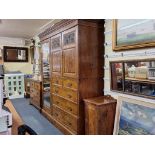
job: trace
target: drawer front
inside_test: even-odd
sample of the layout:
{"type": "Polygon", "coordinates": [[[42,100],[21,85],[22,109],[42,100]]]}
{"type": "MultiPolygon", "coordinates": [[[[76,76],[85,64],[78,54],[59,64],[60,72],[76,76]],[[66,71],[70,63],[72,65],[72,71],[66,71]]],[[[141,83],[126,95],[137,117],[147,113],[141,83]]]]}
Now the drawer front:
{"type": "Polygon", "coordinates": [[[63,87],[74,89],[77,89],[77,81],[76,80],[68,79],[63,79],[63,87]]]}
{"type": "Polygon", "coordinates": [[[78,122],[77,118],[73,116],[66,113],[65,112],[64,119],[64,124],[69,128],[75,131],[77,131],[77,126],[78,122]]]}
{"type": "Polygon", "coordinates": [[[56,108],[53,104],[53,116],[54,118],[62,123],[63,123],[64,113],[58,108],[56,108]]]}
{"type": "Polygon", "coordinates": [[[53,105],[53,117],[60,122],[65,126],[70,129],[76,131],[77,131],[77,127],[78,121],[77,117],[75,117],[65,112],[58,108],[53,105]]]}
{"type": "Polygon", "coordinates": [[[33,88],[34,88],[34,82],[32,80],[30,83],[30,87],[33,88]]]}
{"type": "Polygon", "coordinates": [[[61,85],[62,85],[62,79],[58,77],[52,77],[52,84],[61,85]]]}
{"type": "Polygon", "coordinates": [[[75,115],[78,115],[78,104],[73,103],[64,99],[53,95],[52,99],[53,97],[53,104],[54,104],[68,112],[75,115]]]}
{"type": "Polygon", "coordinates": [[[78,104],[73,103],[68,101],[65,105],[64,108],[65,110],[75,115],[78,115],[78,104]]]}
{"type": "Polygon", "coordinates": [[[63,99],[54,95],[52,95],[52,98],[53,104],[57,105],[57,106],[62,108],[63,106],[64,108],[65,102],[64,104],[63,99]]]}
{"type": "Polygon", "coordinates": [[[35,89],[40,90],[41,86],[40,88],[40,83],[36,83],[34,84],[35,86],[34,85],[35,89]]]}
{"type": "Polygon", "coordinates": [[[65,98],[71,101],[76,102],[77,102],[77,97],[78,99],[77,95],[78,96],[76,91],[75,91],[68,89],[63,89],[63,94],[62,94],[64,98],[65,98]]]}
{"type": "Polygon", "coordinates": [[[58,95],[62,95],[62,88],[61,87],[53,86],[54,85],[50,86],[53,87],[51,89],[52,93],[58,95]]]}

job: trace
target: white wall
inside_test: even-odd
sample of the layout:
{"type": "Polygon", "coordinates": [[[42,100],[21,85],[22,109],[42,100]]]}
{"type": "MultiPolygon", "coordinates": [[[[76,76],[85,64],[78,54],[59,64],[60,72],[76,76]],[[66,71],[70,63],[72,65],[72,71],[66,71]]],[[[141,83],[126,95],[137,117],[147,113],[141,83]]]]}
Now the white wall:
{"type": "MultiPolygon", "coordinates": [[[[104,92],[106,94],[110,94],[115,98],[117,99],[119,95],[125,96],[137,99],[144,100],[144,98],[140,97],[130,96],[132,95],[126,95],[110,91],[110,78],[109,61],[124,60],[131,60],[135,59],[137,60],[139,59],[152,58],[154,57],[155,59],[155,48],[151,48],[145,49],[143,48],[134,50],[124,51],[114,52],[112,49],[112,21],[111,19],[107,19],[106,21],[105,19],[105,43],[108,45],[105,45],[105,64],[104,69],[105,67],[105,72],[104,83],[105,81],[104,92]]],[[[147,99],[151,102],[155,102],[153,100],[147,99]]]]}
{"type": "MultiPolygon", "coordinates": [[[[20,71],[26,74],[32,74],[32,67],[33,67],[31,63],[30,52],[29,53],[29,62],[25,63],[11,62],[4,62],[4,68],[9,71],[20,71]]],[[[7,46],[22,47],[26,47],[25,44],[25,40],[21,38],[12,38],[4,37],[0,37],[0,48],[3,49],[3,46],[7,46]]]]}

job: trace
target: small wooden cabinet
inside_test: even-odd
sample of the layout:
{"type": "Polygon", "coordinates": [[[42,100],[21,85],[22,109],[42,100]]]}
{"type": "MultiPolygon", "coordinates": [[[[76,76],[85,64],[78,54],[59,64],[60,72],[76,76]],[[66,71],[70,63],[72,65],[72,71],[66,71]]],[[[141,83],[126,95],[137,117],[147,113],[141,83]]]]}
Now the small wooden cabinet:
{"type": "Polygon", "coordinates": [[[110,96],[100,96],[102,97],[97,97],[89,99],[85,99],[85,134],[90,135],[109,135],[113,134],[114,121],[115,117],[116,105],[117,101],[110,96]]]}
{"type": "Polygon", "coordinates": [[[40,81],[35,80],[31,79],[30,82],[30,104],[34,105],[37,109],[41,110],[42,100],[42,82],[40,81]]]}

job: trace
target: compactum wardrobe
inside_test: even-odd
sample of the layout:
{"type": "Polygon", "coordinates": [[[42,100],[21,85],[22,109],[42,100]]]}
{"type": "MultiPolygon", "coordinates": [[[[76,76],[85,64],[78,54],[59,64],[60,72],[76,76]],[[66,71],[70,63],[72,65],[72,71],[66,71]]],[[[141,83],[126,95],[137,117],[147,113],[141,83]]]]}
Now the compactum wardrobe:
{"type": "Polygon", "coordinates": [[[51,100],[51,115],[50,119],[63,133],[68,134],[85,134],[84,123],[85,118],[84,109],[84,103],[83,99],[103,95],[104,81],[103,82],[104,72],[103,68],[104,64],[104,50],[103,46],[104,40],[104,25],[102,20],[63,20],[56,24],[39,35],[39,36],[43,44],[46,40],[50,40],[50,78],[51,86],[50,84],[51,100]]]}

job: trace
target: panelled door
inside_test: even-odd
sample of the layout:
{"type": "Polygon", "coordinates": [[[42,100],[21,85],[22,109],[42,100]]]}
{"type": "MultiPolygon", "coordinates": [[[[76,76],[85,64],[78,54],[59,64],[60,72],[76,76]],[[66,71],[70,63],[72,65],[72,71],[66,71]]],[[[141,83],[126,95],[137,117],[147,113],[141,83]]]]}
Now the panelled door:
{"type": "Polygon", "coordinates": [[[52,75],[54,75],[61,76],[62,72],[62,57],[61,42],[61,34],[57,34],[59,35],[56,35],[52,37],[51,38],[51,67],[52,75]]]}
{"type": "Polygon", "coordinates": [[[62,71],[63,76],[76,78],[78,73],[77,74],[78,70],[78,59],[77,42],[77,27],[74,27],[74,28],[67,30],[62,33],[62,47],[63,63],[63,73],[62,71]]]}

